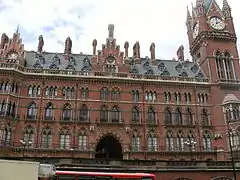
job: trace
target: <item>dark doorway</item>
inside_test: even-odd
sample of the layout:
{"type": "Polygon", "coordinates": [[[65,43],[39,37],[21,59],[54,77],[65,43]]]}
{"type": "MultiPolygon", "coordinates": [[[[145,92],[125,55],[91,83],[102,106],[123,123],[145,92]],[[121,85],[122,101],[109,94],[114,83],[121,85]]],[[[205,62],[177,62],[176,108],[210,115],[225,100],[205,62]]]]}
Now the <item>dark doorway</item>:
{"type": "Polygon", "coordinates": [[[122,148],[120,142],[115,138],[112,136],[108,135],[104,137],[99,141],[99,142],[96,148],[96,153],[95,158],[98,159],[116,160],[121,160],[123,157],[122,152],[122,148]]]}

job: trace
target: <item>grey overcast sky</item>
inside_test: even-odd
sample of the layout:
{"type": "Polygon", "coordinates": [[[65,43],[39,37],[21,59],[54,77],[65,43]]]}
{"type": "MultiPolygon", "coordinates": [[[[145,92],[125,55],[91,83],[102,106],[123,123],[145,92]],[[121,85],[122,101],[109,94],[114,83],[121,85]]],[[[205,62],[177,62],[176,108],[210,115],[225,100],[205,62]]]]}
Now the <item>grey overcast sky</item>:
{"type": "MultiPolygon", "coordinates": [[[[129,41],[130,45],[130,50],[129,55],[132,55],[132,46],[137,40],[141,44],[141,57],[150,56],[149,47],[153,41],[156,45],[156,58],[171,59],[176,56],[176,51],[182,43],[185,48],[185,56],[190,59],[188,43],[187,39],[185,21],[186,23],[186,10],[188,5],[191,9],[191,3],[195,4],[195,0],[169,0],[165,1],[159,0],[0,0],[0,23],[1,31],[7,33],[10,37],[16,29],[18,24],[20,25],[20,31],[26,50],[37,50],[38,35],[42,34],[45,42],[44,50],[54,52],[63,52],[64,48],[64,43],[67,37],[71,37],[73,44],[72,49],[73,53],[92,53],[92,40],[96,38],[98,41],[98,49],[101,49],[101,44],[105,43],[108,32],[108,24],[115,24],[115,37],[122,50],[125,41],[129,41]]],[[[238,37],[240,36],[240,12],[237,11],[240,6],[240,0],[227,0],[232,8],[232,13],[234,18],[235,26],[238,37]]],[[[216,0],[221,8],[222,6],[222,0],[216,0]]]]}

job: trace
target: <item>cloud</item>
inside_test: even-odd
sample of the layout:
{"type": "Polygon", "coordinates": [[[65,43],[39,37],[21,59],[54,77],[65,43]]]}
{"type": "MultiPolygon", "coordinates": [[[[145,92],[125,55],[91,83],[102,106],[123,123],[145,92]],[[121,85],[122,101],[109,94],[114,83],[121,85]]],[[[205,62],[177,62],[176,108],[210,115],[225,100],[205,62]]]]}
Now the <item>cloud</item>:
{"type": "MultiPolygon", "coordinates": [[[[151,43],[155,41],[156,47],[156,55],[158,58],[171,59],[176,55],[176,51],[182,43],[185,47],[186,58],[190,58],[185,24],[186,18],[186,7],[191,4],[195,0],[183,0],[179,1],[173,0],[164,1],[154,0],[143,1],[135,0],[123,0],[119,1],[105,0],[69,0],[65,1],[53,0],[0,0],[0,22],[1,30],[9,35],[13,33],[19,23],[21,35],[25,44],[25,48],[29,50],[36,50],[37,44],[37,37],[42,33],[45,43],[43,50],[55,52],[63,52],[65,39],[69,36],[73,42],[73,52],[76,53],[82,52],[87,53],[92,53],[92,40],[96,38],[98,41],[98,49],[101,49],[101,44],[106,43],[107,31],[107,26],[111,23],[115,24],[115,35],[117,42],[123,51],[123,45],[125,41],[129,41],[130,45],[130,54],[131,56],[132,46],[136,41],[140,41],[141,51],[141,57],[150,56],[149,48],[151,43]]],[[[233,8],[232,12],[234,17],[236,31],[239,36],[240,33],[240,24],[236,24],[240,21],[240,13],[236,10],[240,5],[240,0],[227,0],[233,8]]],[[[220,6],[222,6],[222,0],[217,0],[220,6]]]]}

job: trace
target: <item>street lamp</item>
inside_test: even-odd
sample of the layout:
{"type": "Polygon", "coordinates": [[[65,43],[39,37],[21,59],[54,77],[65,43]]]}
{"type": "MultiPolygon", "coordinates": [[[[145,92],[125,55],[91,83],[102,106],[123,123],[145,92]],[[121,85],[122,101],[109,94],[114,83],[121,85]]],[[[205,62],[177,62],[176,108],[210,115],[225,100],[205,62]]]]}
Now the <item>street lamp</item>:
{"type": "Polygon", "coordinates": [[[32,142],[30,141],[27,142],[23,140],[20,140],[20,142],[23,147],[23,154],[22,154],[24,158],[25,152],[26,145],[27,146],[31,146],[32,144],[32,142]]]}

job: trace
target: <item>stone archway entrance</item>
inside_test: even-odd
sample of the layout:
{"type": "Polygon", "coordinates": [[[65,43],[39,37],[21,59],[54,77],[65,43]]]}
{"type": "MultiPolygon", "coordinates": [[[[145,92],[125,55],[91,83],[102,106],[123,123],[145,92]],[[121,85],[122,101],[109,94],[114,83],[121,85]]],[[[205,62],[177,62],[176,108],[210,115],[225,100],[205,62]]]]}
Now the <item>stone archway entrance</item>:
{"type": "Polygon", "coordinates": [[[122,147],[119,141],[114,137],[110,135],[106,135],[108,136],[105,136],[101,139],[96,147],[95,156],[96,159],[100,159],[115,160],[121,160],[123,157],[122,151],[122,147]]]}

